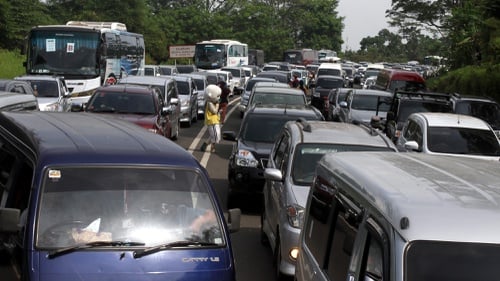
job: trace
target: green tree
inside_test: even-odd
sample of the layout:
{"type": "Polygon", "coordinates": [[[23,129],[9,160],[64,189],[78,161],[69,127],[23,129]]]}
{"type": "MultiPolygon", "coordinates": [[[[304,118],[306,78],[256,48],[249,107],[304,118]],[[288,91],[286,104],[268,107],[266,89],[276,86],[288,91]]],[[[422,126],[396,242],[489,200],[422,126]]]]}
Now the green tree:
{"type": "Polygon", "coordinates": [[[0,0],[0,13],[1,17],[0,22],[0,36],[1,40],[0,47],[11,50],[16,49],[20,50],[24,48],[24,38],[31,27],[35,25],[40,25],[52,23],[52,21],[44,4],[37,0],[0,0]]]}

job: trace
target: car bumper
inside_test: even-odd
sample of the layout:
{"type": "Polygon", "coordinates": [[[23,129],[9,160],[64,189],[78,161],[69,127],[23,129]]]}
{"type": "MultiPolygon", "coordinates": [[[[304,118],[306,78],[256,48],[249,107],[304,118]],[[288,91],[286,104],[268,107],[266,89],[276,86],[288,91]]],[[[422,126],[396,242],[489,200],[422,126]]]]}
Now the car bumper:
{"type": "Polygon", "coordinates": [[[264,170],[259,168],[251,167],[242,167],[234,165],[230,165],[228,169],[228,175],[231,186],[232,191],[236,191],[240,193],[262,193],[265,182],[264,175],[264,170]]]}
{"type": "Polygon", "coordinates": [[[295,271],[296,259],[292,258],[291,255],[292,250],[298,250],[299,241],[300,229],[289,226],[291,225],[286,220],[280,229],[280,234],[281,254],[282,260],[281,258],[281,263],[279,266],[280,272],[286,275],[294,276],[295,271]]]}

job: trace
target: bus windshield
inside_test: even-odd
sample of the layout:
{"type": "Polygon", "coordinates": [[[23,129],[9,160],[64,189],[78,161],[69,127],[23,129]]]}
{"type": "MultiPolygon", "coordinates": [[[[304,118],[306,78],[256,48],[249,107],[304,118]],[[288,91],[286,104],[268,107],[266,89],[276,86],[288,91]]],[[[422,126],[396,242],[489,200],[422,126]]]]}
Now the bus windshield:
{"type": "Polygon", "coordinates": [[[224,66],[225,56],[225,48],[224,44],[197,44],[195,48],[195,64],[198,68],[205,69],[218,69],[224,66]]]}
{"type": "Polygon", "coordinates": [[[28,55],[27,74],[63,74],[66,76],[95,76],[99,75],[99,71],[97,62],[98,48],[100,40],[98,32],[88,32],[65,30],[67,31],[55,30],[33,30],[29,39],[28,46],[28,55]]]}

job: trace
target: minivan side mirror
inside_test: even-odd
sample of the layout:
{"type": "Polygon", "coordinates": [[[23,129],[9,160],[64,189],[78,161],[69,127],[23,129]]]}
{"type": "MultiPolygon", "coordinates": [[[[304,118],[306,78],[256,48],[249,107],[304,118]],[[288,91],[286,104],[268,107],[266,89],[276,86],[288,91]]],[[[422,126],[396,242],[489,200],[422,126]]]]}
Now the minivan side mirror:
{"type": "Polygon", "coordinates": [[[16,233],[20,228],[19,229],[20,215],[20,211],[19,209],[9,208],[0,208],[0,234],[16,233]]]}

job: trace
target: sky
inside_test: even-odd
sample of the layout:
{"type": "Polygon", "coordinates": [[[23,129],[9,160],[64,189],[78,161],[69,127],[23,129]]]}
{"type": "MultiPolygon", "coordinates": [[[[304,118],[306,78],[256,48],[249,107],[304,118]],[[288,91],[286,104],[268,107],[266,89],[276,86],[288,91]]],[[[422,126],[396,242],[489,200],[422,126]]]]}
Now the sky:
{"type": "Polygon", "coordinates": [[[359,42],[364,38],[369,36],[373,37],[377,35],[380,30],[386,28],[390,28],[385,17],[385,11],[391,7],[391,0],[339,0],[338,9],[337,7],[338,16],[344,17],[344,28],[342,36],[344,43],[342,46],[342,51],[349,49],[355,51],[359,50],[359,42]]]}

